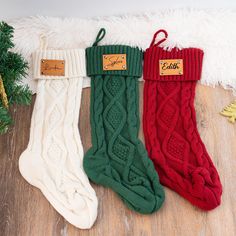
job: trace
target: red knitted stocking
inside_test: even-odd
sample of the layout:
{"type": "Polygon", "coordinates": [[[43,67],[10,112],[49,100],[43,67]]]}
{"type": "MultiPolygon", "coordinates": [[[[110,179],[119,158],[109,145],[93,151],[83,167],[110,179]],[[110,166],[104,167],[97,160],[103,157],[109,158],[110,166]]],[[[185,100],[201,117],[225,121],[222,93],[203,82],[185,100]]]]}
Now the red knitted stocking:
{"type": "Polygon", "coordinates": [[[166,31],[161,30],[156,33],[150,46],[146,51],[144,57],[144,78],[145,82],[144,89],[144,109],[143,122],[146,147],[150,157],[153,161],[160,177],[161,183],[167,186],[175,191],[195,205],[205,210],[211,210],[219,205],[222,192],[222,188],[218,174],[213,164],[199,135],[196,124],[196,119],[194,105],[195,88],[197,80],[201,78],[203,51],[196,48],[191,48],[179,50],[175,48],[170,51],[166,51],[158,45],[166,39],[167,35],[166,31]],[[165,33],[165,38],[155,45],[155,38],[160,32],[165,33]]]}

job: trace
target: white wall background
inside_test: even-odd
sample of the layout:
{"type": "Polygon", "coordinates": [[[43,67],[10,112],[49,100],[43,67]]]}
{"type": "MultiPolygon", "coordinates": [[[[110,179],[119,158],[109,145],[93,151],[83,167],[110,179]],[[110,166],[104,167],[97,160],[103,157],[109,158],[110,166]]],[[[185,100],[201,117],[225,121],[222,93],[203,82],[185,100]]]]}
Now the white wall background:
{"type": "Polygon", "coordinates": [[[82,17],[101,16],[114,15],[128,13],[136,13],[148,11],[157,11],[158,9],[169,8],[181,8],[185,7],[198,8],[232,8],[236,9],[236,0],[0,0],[0,19],[8,19],[36,15],[40,15],[70,17],[82,17]]]}

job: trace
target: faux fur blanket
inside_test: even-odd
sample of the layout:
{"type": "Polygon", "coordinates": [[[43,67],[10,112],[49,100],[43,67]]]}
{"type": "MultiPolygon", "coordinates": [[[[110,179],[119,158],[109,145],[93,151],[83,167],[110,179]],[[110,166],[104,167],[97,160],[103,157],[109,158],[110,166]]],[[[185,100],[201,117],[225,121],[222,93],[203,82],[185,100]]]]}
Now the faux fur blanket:
{"type": "MultiPolygon", "coordinates": [[[[26,78],[25,83],[29,84],[32,90],[35,91],[35,80],[32,79],[31,66],[31,54],[40,47],[40,36],[46,37],[49,49],[60,49],[83,48],[91,46],[100,28],[102,27],[106,28],[106,37],[102,40],[101,45],[110,44],[124,44],[132,46],[137,46],[145,50],[149,45],[155,32],[160,29],[165,29],[169,35],[168,40],[163,43],[163,46],[171,48],[176,47],[195,47],[203,49],[205,53],[201,83],[212,86],[221,85],[225,88],[236,91],[236,11],[232,10],[204,10],[180,9],[176,10],[162,10],[155,13],[148,13],[136,15],[127,15],[86,19],[45,17],[41,16],[24,18],[8,21],[15,29],[15,34],[14,41],[16,45],[15,51],[22,53],[25,58],[29,61],[30,68],[28,78],[26,78]]],[[[90,84],[89,78],[84,79],[84,87],[88,87],[90,84]]]]}

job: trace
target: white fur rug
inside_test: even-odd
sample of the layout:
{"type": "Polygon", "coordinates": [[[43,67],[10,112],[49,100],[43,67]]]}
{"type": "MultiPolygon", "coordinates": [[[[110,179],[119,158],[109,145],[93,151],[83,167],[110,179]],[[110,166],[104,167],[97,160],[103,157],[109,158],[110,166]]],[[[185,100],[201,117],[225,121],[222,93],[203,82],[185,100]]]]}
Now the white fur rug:
{"type": "MultiPolygon", "coordinates": [[[[49,49],[84,48],[91,46],[100,28],[104,27],[107,33],[104,39],[102,40],[101,45],[110,44],[126,44],[132,46],[137,46],[145,50],[149,45],[152,39],[153,34],[159,29],[163,28],[167,31],[169,35],[168,39],[163,45],[171,48],[176,46],[180,48],[185,47],[196,47],[201,48],[205,51],[202,79],[201,83],[212,86],[221,85],[225,88],[236,91],[236,11],[232,10],[206,10],[179,9],[175,10],[162,10],[155,13],[147,13],[136,15],[127,15],[86,19],[45,17],[41,16],[24,18],[12,20],[8,22],[15,28],[15,35],[14,40],[16,45],[15,51],[22,53],[24,57],[28,60],[30,65],[29,76],[24,82],[29,84],[32,90],[35,91],[35,82],[32,78],[31,69],[31,53],[40,48],[40,36],[44,35],[47,39],[49,49]]],[[[88,77],[84,82],[84,87],[89,86],[90,82],[88,77]]]]}

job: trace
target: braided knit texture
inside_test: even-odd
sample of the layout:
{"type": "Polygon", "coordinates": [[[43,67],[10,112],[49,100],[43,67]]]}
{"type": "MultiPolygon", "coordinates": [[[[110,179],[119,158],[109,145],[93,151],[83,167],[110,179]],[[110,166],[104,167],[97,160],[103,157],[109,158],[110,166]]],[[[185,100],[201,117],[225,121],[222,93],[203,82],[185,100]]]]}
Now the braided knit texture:
{"type": "Polygon", "coordinates": [[[116,192],[131,209],[143,213],[151,213],[160,208],[164,199],[164,191],[159,183],[157,174],[151,161],[148,159],[146,151],[138,137],[139,122],[138,107],[138,87],[136,78],[129,77],[125,78],[120,76],[111,76],[107,75],[103,77],[99,76],[92,78],[91,89],[91,114],[92,136],[92,148],[86,154],[84,160],[84,168],[89,177],[95,182],[111,188],[116,192]]]}
{"type": "Polygon", "coordinates": [[[155,47],[148,49],[145,55],[144,64],[145,71],[144,76],[145,81],[144,90],[144,102],[143,125],[146,147],[150,157],[154,163],[159,174],[161,183],[177,192],[192,203],[202,209],[207,210],[213,209],[219,205],[221,200],[222,188],[218,174],[209,156],[197,130],[196,118],[194,106],[194,102],[196,82],[200,78],[201,68],[201,59],[203,55],[198,49],[192,49],[186,52],[186,56],[181,57],[184,53],[175,51],[167,52],[160,48],[155,47]],[[165,77],[158,77],[157,70],[152,77],[153,66],[156,65],[156,71],[159,59],[172,59],[173,53],[176,59],[180,59],[187,60],[189,64],[185,63],[184,68],[189,72],[182,76],[168,76],[168,80],[165,81],[165,77]],[[186,78],[186,74],[193,74],[195,70],[194,78],[186,78]],[[153,65],[148,64],[151,57],[153,65]]]}
{"type": "MultiPolygon", "coordinates": [[[[19,168],[22,175],[29,183],[40,189],[46,198],[59,213],[69,222],[79,228],[86,229],[92,227],[97,215],[97,200],[95,192],[91,186],[82,166],[84,153],[78,128],[78,121],[80,108],[83,78],[83,72],[81,68],[85,68],[84,51],[79,54],[80,50],[66,51],[53,52],[53,58],[65,60],[69,67],[74,63],[75,67],[70,70],[66,70],[68,77],[64,77],[52,79],[45,76],[37,80],[37,95],[32,116],[29,143],[27,148],[22,154],[19,159],[19,168]],[[78,63],[81,58],[81,64],[78,63]]],[[[45,50],[36,54],[35,71],[40,72],[40,64],[41,54],[50,58],[51,52],[45,50]]]]}
{"type": "Polygon", "coordinates": [[[153,164],[148,157],[145,149],[138,137],[139,125],[138,82],[138,77],[132,76],[125,76],[110,74],[96,75],[91,76],[91,116],[92,138],[92,146],[86,154],[84,158],[84,169],[90,179],[96,183],[112,188],[117,193],[130,209],[146,214],[154,212],[160,208],[164,200],[164,192],[153,164]]]}

